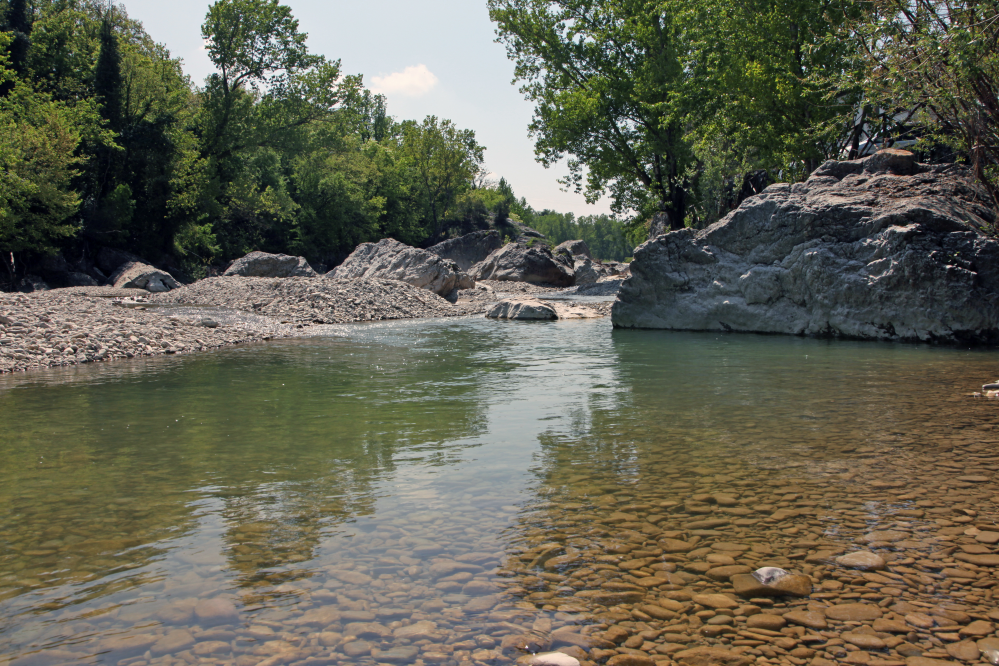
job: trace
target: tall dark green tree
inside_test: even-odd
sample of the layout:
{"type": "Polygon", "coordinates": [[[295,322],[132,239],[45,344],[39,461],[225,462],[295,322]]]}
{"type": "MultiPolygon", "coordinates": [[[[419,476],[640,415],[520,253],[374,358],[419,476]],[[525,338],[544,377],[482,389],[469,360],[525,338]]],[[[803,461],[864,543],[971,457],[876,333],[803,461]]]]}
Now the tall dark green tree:
{"type": "MultiPolygon", "coordinates": [[[[8,46],[8,61],[12,70],[19,78],[23,78],[27,70],[28,53],[30,48],[30,37],[33,25],[33,14],[28,0],[11,0],[7,11],[2,29],[5,32],[11,32],[13,37],[8,46]]],[[[0,96],[7,96],[15,84],[11,78],[0,83],[0,96]]]]}
{"type": "Polygon", "coordinates": [[[114,24],[113,7],[109,5],[102,17],[99,39],[100,47],[94,73],[94,90],[97,98],[102,107],[102,114],[113,131],[121,132],[124,113],[122,59],[114,24]]]}

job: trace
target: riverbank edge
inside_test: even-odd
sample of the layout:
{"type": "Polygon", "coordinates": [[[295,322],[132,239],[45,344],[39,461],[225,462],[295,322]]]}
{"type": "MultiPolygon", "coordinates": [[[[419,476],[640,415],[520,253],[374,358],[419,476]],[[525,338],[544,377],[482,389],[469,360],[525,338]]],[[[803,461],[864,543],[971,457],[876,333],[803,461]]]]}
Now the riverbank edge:
{"type": "MultiPolygon", "coordinates": [[[[190,309],[179,315],[172,315],[155,306],[178,304],[152,296],[144,290],[103,287],[78,287],[23,294],[0,294],[0,375],[82,365],[90,363],[209,351],[237,345],[316,335],[323,326],[414,319],[437,319],[483,315],[490,305],[509,295],[534,295],[567,291],[567,289],[522,283],[499,283],[483,281],[481,286],[461,292],[457,303],[453,305],[423,290],[416,290],[421,301],[428,301],[428,307],[413,311],[380,303],[380,307],[357,306],[358,294],[353,291],[335,299],[347,311],[347,321],[306,322],[299,312],[294,314],[281,303],[267,311],[230,304],[235,317],[228,321],[209,312],[204,316],[190,313],[190,309]]],[[[402,297],[416,289],[391,280],[390,290],[402,297]]],[[[227,308],[217,302],[186,303],[194,307],[227,308]]],[[[384,287],[388,281],[375,281],[376,286],[384,287]]]]}

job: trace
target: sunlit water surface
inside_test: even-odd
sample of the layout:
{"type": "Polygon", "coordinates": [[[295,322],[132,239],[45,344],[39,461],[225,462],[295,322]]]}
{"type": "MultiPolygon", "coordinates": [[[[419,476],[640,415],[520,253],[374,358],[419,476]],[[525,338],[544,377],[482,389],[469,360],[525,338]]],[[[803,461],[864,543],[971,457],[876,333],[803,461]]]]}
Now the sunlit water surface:
{"type": "MultiPolygon", "coordinates": [[[[537,628],[538,617],[586,626],[598,611],[558,582],[587,559],[526,572],[523,552],[547,542],[561,542],[572,553],[641,526],[607,514],[625,507],[674,536],[690,539],[684,504],[696,492],[729,489],[753,508],[698,538],[769,538],[780,564],[801,538],[850,542],[907,499],[894,497],[920,484],[940,487],[938,461],[954,461],[953,447],[970,446],[952,474],[993,474],[997,404],[967,397],[975,387],[999,374],[996,352],[757,336],[612,331],[609,322],[510,323],[465,319],[334,328],[328,337],[0,378],[0,660],[21,664],[339,663],[502,660],[499,642],[518,627],[537,628]],[[767,520],[787,490],[807,494],[815,483],[800,526],[767,520]],[[868,518],[826,510],[850,496],[868,518]],[[408,635],[398,629],[423,621],[425,630],[408,635]]],[[[987,496],[997,489],[953,478],[949,488],[971,487],[987,496]]]]}

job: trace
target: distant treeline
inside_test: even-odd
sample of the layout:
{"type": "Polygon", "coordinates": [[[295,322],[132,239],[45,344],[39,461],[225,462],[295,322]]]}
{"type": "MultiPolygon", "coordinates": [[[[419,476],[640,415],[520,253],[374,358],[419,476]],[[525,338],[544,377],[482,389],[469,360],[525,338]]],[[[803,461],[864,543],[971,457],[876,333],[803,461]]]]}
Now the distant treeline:
{"type": "MultiPolygon", "coordinates": [[[[359,243],[390,236],[412,245],[425,245],[487,225],[492,218],[513,212],[530,224],[535,212],[506,185],[484,179],[484,152],[473,132],[436,117],[399,122],[388,114],[385,98],[366,90],[360,77],[343,73],[339,62],[311,53],[290,9],[274,0],[220,0],[210,7],[201,30],[216,72],[197,84],[184,75],[180,62],[119,7],[92,0],[9,0],[1,4],[3,22],[0,38],[0,244],[8,284],[32,262],[59,250],[71,261],[104,246],[125,250],[197,277],[211,264],[222,264],[253,250],[299,254],[318,264],[336,264],[359,243]]],[[[620,241],[623,225],[611,217],[577,222],[610,259],[631,253],[620,241]]]]}

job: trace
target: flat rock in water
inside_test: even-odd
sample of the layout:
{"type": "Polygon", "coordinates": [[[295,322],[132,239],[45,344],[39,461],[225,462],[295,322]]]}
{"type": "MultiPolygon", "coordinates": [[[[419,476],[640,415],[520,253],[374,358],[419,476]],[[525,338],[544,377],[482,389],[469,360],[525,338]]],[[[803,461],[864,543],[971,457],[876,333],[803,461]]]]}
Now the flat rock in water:
{"type": "Polygon", "coordinates": [[[986,566],[990,567],[999,566],[999,555],[993,554],[980,554],[956,553],[952,556],[958,560],[966,562],[979,566],[986,566]]]}
{"type": "Polygon", "coordinates": [[[650,657],[645,655],[631,654],[618,654],[607,660],[607,666],[656,666],[656,662],[650,657]]]}
{"type": "Polygon", "coordinates": [[[693,597],[693,602],[709,608],[716,609],[724,609],[735,608],[741,605],[737,601],[723,594],[700,594],[693,597]]]}
{"type": "Polygon", "coordinates": [[[761,613],[749,617],[746,623],[747,627],[752,628],[764,629],[772,631],[778,631],[787,625],[787,619],[778,615],[761,613]]]}
{"type": "Polygon", "coordinates": [[[940,659],[936,659],[918,656],[913,656],[906,659],[906,666],[957,666],[956,662],[940,659]]]}
{"type": "Polygon", "coordinates": [[[816,611],[791,611],[781,616],[788,622],[814,629],[821,630],[826,629],[828,625],[824,614],[816,611]]]}
{"type": "Polygon", "coordinates": [[[747,598],[758,597],[787,596],[805,597],[812,593],[812,581],[808,576],[797,574],[790,574],[777,578],[773,582],[766,584],[761,582],[751,574],[740,574],[730,577],[736,594],[747,598]]]}
{"type": "Polygon", "coordinates": [[[551,653],[545,653],[536,655],[529,659],[527,663],[531,666],[579,666],[580,662],[576,658],[561,652],[555,652],[551,653]]]}
{"type": "Polygon", "coordinates": [[[201,624],[209,625],[226,624],[238,621],[239,615],[236,606],[230,601],[226,599],[216,598],[199,602],[194,609],[194,614],[201,624]]]}
{"type": "Polygon", "coordinates": [[[386,650],[376,649],[372,649],[370,653],[373,658],[378,662],[397,663],[410,663],[419,655],[419,649],[415,646],[396,646],[386,650]]]}
{"type": "Polygon", "coordinates": [[[749,666],[754,661],[750,655],[740,654],[721,648],[713,647],[699,647],[681,651],[672,656],[677,663],[687,666],[749,666]]]}
{"type": "Polygon", "coordinates": [[[889,148],[861,160],[825,163],[803,183],[777,183],[750,197],[726,217],[702,230],[685,229],[657,236],[635,249],[630,279],[625,282],[611,313],[615,327],[756,332],[935,342],[999,342],[999,256],[999,242],[985,233],[994,220],[987,195],[964,166],[916,164],[913,154],[889,148]],[[961,270],[955,271],[952,256],[961,256],[961,270]]]}
{"type": "Polygon", "coordinates": [[[840,621],[868,621],[883,617],[883,611],[877,606],[873,604],[857,603],[848,603],[835,605],[825,609],[824,613],[827,618],[840,621]]]}
{"type": "Polygon", "coordinates": [[[348,656],[353,658],[365,656],[371,653],[372,647],[371,643],[361,640],[363,641],[354,641],[344,644],[341,649],[348,656]]]}
{"type": "Polygon", "coordinates": [[[882,570],[886,568],[886,561],[880,556],[874,553],[867,551],[856,551],[836,558],[835,561],[838,565],[846,567],[864,570],[882,570]]]}

